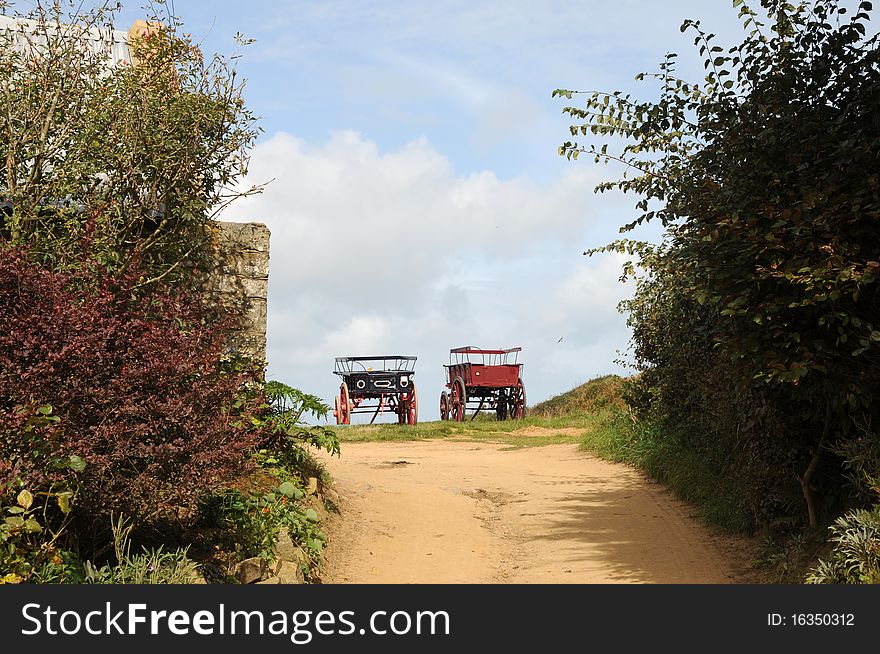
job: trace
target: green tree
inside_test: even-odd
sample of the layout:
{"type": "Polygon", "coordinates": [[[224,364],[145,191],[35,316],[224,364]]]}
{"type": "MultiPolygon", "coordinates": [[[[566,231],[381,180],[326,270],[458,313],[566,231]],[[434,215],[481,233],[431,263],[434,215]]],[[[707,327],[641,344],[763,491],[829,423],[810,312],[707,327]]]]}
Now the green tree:
{"type": "MultiPolygon", "coordinates": [[[[704,58],[705,80],[694,83],[676,76],[676,54],[668,53],[657,74],[636,76],[660,82],[659,100],[639,102],[622,93],[555,91],[554,96],[584,96],[586,106],[563,109],[577,122],[570,129],[572,136],[599,136],[599,143],[566,141],[558,151],[571,159],[587,153],[597,161],[620,161],[635,173],[597,187],[639,194],[639,214],[623,231],[655,219],[668,229],[666,240],[648,263],[653,273],[644,278],[637,300],[656,310],[664,293],[689,315],[690,343],[700,343],[724,371],[720,375],[740,397],[762,396],[770,405],[770,413],[739,419],[737,442],[751,445],[784,432],[785,456],[774,456],[779,475],[797,476],[811,526],[817,525],[816,474],[830,450],[853,432],[855,418],[866,423],[877,410],[880,363],[880,306],[876,287],[880,270],[880,58],[877,35],[867,35],[872,3],[860,2],[851,17],[838,0],[818,0],[796,4],[778,0],[762,0],[760,15],[741,0],[734,0],[749,34],[739,45],[723,49],[698,21],[685,21],[681,31],[694,33],[694,44],[704,58]]],[[[652,338],[674,332],[674,314],[630,306],[639,363],[661,375],[688,364],[686,348],[678,356],[668,348],[651,349],[652,338]]],[[[633,244],[620,240],[609,248],[632,251],[633,244]]],[[[704,390],[718,378],[701,381],[704,390]]],[[[760,446],[773,451],[778,442],[760,446]]]]}
{"type": "Polygon", "coordinates": [[[181,273],[182,262],[194,263],[210,244],[212,219],[235,198],[259,189],[234,190],[247,170],[248,151],[258,133],[254,117],[243,101],[243,80],[235,74],[234,59],[216,55],[207,59],[173,16],[156,17],[161,1],[152,8],[153,18],[128,39],[129,58],[113,57],[112,29],[120,4],[105,2],[92,9],[81,10],[82,3],[28,3],[32,10],[13,14],[10,4],[0,1],[0,13],[14,15],[17,21],[0,23],[0,97],[5,108],[0,114],[0,197],[6,209],[0,228],[11,245],[27,244],[35,259],[58,269],[80,266],[84,256],[112,269],[126,269],[136,260],[151,271],[146,280],[181,273]]]}

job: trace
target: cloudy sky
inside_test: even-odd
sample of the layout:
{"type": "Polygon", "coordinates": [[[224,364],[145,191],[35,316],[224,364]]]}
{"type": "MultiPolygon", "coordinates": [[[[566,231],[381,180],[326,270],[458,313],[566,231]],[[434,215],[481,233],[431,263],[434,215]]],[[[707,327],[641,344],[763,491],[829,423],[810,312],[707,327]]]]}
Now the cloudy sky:
{"type": "MultiPolygon", "coordinates": [[[[614,255],[585,258],[582,250],[611,241],[634,213],[634,198],[593,194],[593,186],[615,172],[586,160],[570,163],[555,153],[568,134],[562,100],[550,98],[553,88],[624,90],[650,96],[653,87],[633,81],[637,72],[654,70],[666,51],[680,52],[683,73],[699,80],[702,68],[689,38],[678,31],[683,18],[698,18],[729,45],[740,39],[741,29],[730,0],[590,0],[559,2],[405,0],[374,2],[336,0],[305,2],[175,0],[171,5],[206,52],[233,53],[236,31],[257,41],[243,50],[237,68],[248,80],[246,102],[260,116],[263,133],[252,155],[250,182],[272,181],[262,196],[242,200],[224,213],[224,220],[265,222],[272,230],[268,344],[269,376],[332,400],[339,384],[332,371],[335,355],[416,354],[421,420],[436,419],[448,349],[462,345],[497,347],[521,346],[530,405],[601,374],[626,371],[615,362],[630,336],[616,305],[630,291],[618,281],[622,260],[614,255]]],[[[123,29],[144,13],[129,1],[117,26],[123,29]]],[[[656,228],[636,235],[656,239],[656,228]]]]}

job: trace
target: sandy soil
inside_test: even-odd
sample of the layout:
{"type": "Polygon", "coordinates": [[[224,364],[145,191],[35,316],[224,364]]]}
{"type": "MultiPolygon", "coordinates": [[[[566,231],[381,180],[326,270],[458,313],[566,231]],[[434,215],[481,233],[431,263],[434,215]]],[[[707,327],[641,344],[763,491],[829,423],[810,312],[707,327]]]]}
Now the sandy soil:
{"type": "Polygon", "coordinates": [[[578,451],[576,445],[554,445],[513,450],[498,444],[439,440],[416,442],[344,443],[343,456],[326,462],[339,497],[340,515],[331,520],[323,578],[324,583],[736,583],[753,581],[747,568],[745,543],[711,533],[694,518],[686,505],[673,498],[668,491],[626,466],[606,462],[578,451]]]}

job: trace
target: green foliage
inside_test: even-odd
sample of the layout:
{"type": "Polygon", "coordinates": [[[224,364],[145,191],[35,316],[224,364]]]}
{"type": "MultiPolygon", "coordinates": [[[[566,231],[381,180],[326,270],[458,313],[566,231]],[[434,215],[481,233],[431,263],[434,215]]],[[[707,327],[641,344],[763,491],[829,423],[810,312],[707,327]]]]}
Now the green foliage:
{"type": "MultiPolygon", "coordinates": [[[[46,482],[43,489],[28,489],[21,483],[0,492],[0,572],[0,583],[19,583],[29,581],[49,564],[60,565],[64,563],[56,544],[69,526],[72,516],[72,509],[77,491],[74,479],[61,483],[46,482]]],[[[45,405],[25,424],[36,425],[48,420],[52,423],[51,406],[45,405]]],[[[56,462],[59,467],[78,468],[81,461],[68,459],[56,462]]]]}
{"type": "Polygon", "coordinates": [[[83,583],[96,584],[184,584],[195,583],[201,580],[197,564],[187,557],[187,548],[166,551],[161,547],[154,549],[143,548],[141,553],[131,554],[130,535],[133,527],[120,517],[112,526],[116,559],[116,564],[108,564],[98,567],[87,561],[84,565],[83,583]]]}
{"type": "Polygon", "coordinates": [[[860,497],[870,500],[875,500],[880,494],[880,437],[874,430],[870,420],[863,417],[854,421],[855,427],[854,431],[846,437],[837,442],[833,450],[842,460],[843,469],[852,485],[860,497]]]}
{"type": "Polygon", "coordinates": [[[273,560],[281,528],[286,528],[293,542],[302,545],[313,561],[317,562],[320,558],[325,538],[319,529],[317,512],[311,508],[303,508],[300,502],[305,498],[305,490],[289,481],[283,483],[271,492],[246,494],[234,489],[228,489],[205,496],[199,509],[204,526],[222,527],[240,558],[259,556],[268,561],[273,560]]]}
{"type": "Polygon", "coordinates": [[[339,442],[335,432],[322,425],[306,425],[303,421],[303,416],[310,416],[316,419],[325,419],[330,409],[318,396],[305,393],[278,381],[271,380],[266,382],[265,391],[270,410],[269,421],[274,432],[296,441],[300,441],[326,451],[332,455],[340,455],[339,442]]]}
{"type": "Polygon", "coordinates": [[[733,532],[748,530],[752,523],[752,517],[742,499],[744,492],[742,480],[732,474],[723,460],[723,453],[720,449],[694,447],[693,440],[670,424],[644,419],[634,421],[631,412],[615,408],[596,414],[592,428],[585,431],[580,441],[583,449],[609,460],[625,463],[643,471],[672,490],[678,496],[692,505],[707,522],[733,532]]]}
{"type": "Polygon", "coordinates": [[[77,584],[83,583],[85,578],[85,570],[84,565],[76,553],[69,550],[57,550],[51,558],[34,568],[28,582],[36,584],[60,584],[64,583],[77,584]]]}
{"type": "Polygon", "coordinates": [[[765,535],[761,548],[756,554],[754,562],[756,568],[760,569],[763,579],[769,583],[784,584],[803,583],[805,572],[816,560],[818,552],[822,545],[818,538],[818,534],[798,531],[778,539],[771,532],[765,535]]]}
{"type": "Polygon", "coordinates": [[[300,425],[304,415],[310,415],[315,418],[321,419],[326,417],[330,409],[321,399],[314,395],[308,394],[281,382],[273,380],[268,380],[265,385],[264,391],[267,399],[273,410],[273,414],[277,420],[279,428],[291,429],[300,425]]]}
{"type": "MultiPolygon", "coordinates": [[[[162,2],[148,3],[147,12],[162,10],[162,22],[128,38],[131,60],[111,63],[109,38],[120,4],[98,3],[90,10],[71,2],[17,3],[0,2],[2,13],[20,17],[19,29],[0,29],[0,156],[0,201],[12,211],[0,211],[1,300],[5,299],[0,345],[0,578],[13,582],[77,581],[85,574],[78,558],[105,552],[110,543],[105,514],[124,509],[139,531],[166,528],[172,520],[178,536],[189,527],[196,498],[208,487],[220,486],[249,469],[263,409],[241,398],[245,372],[220,359],[224,333],[241,316],[204,301],[202,283],[217,234],[213,221],[232,200],[260,189],[241,187],[258,127],[243,99],[244,80],[235,72],[235,55],[206,57],[162,2]]],[[[140,583],[188,578],[185,554],[160,549],[132,555],[127,546],[116,567],[89,567],[90,579],[140,583]]]]}
{"type": "Polygon", "coordinates": [[[295,478],[304,483],[311,477],[323,477],[323,468],[307,448],[312,447],[323,450],[333,455],[340,455],[340,444],[337,432],[325,425],[309,425],[304,422],[304,415],[323,420],[329,411],[329,407],[316,396],[308,394],[280,382],[271,380],[266,382],[264,389],[266,401],[266,414],[253,420],[254,426],[268,434],[254,456],[258,464],[273,471],[279,479],[295,478]]]}
{"type": "Polygon", "coordinates": [[[163,15],[161,28],[154,15],[152,27],[129,41],[132,60],[112,65],[108,37],[118,10],[104,2],[89,11],[68,3],[33,3],[22,11],[23,29],[0,32],[0,96],[6,109],[0,116],[0,154],[5,163],[0,179],[0,196],[15,208],[11,215],[0,218],[0,231],[14,244],[28,243],[34,258],[57,269],[81,266],[87,260],[112,269],[125,269],[137,261],[149,271],[142,283],[160,278],[186,280],[212,240],[211,220],[234,199],[258,190],[233,191],[247,170],[248,152],[259,132],[242,96],[244,82],[235,72],[233,57],[214,56],[206,59],[175,17],[163,15]]]}
{"type": "Polygon", "coordinates": [[[58,548],[56,544],[68,526],[76,493],[68,491],[30,493],[26,488],[17,494],[15,505],[4,507],[5,520],[0,527],[0,584],[19,583],[92,583],[117,584],[192,583],[200,579],[196,564],[187,557],[187,548],[170,551],[144,548],[142,553],[132,554],[130,550],[130,534],[133,527],[120,518],[112,526],[116,563],[97,567],[88,561],[82,562],[76,553],[58,548]]]}
{"type": "Polygon", "coordinates": [[[880,584],[880,504],[872,509],[852,511],[837,519],[830,528],[833,550],[828,557],[820,561],[807,577],[806,582],[812,584],[880,584]]]}
{"type": "MultiPolygon", "coordinates": [[[[598,185],[597,192],[614,189],[639,195],[636,218],[621,228],[624,233],[648,221],[659,221],[667,230],[660,247],[621,240],[588,253],[610,250],[637,255],[643,268],[634,298],[624,304],[633,332],[633,354],[641,375],[632,392],[637,416],[659,424],[663,433],[678,433],[685,447],[699,453],[719,451],[720,464],[741,481],[755,524],[764,524],[787,511],[792,496],[802,495],[810,524],[842,504],[845,494],[840,458],[828,455],[853,438],[857,423],[868,423],[880,409],[880,294],[880,180],[875,169],[880,151],[880,72],[877,36],[866,36],[872,5],[862,1],[851,18],[836,0],[790,4],[781,0],[761,0],[761,13],[736,0],[748,35],[738,46],[721,47],[699,21],[685,21],[681,31],[692,33],[707,74],[702,82],[685,81],[676,75],[677,54],[668,53],[656,74],[636,76],[659,84],[659,100],[640,102],[623,93],[556,91],[555,96],[584,99],[585,107],[566,106],[572,136],[588,138],[585,145],[566,140],[559,153],[573,159],[586,152],[598,162],[620,161],[628,167],[622,179],[598,185]]],[[[624,276],[637,272],[631,263],[624,276]]]]}
{"type": "Polygon", "coordinates": [[[220,529],[219,539],[240,558],[259,556],[268,561],[273,560],[281,529],[285,529],[293,542],[301,546],[316,567],[319,563],[325,538],[320,530],[316,510],[307,506],[307,495],[317,492],[317,479],[323,477],[323,468],[308,449],[313,447],[338,455],[340,446],[336,432],[324,426],[311,426],[304,422],[304,417],[325,418],[330,408],[318,398],[277,381],[269,380],[263,387],[265,402],[262,415],[250,417],[253,426],[266,436],[253,456],[259,468],[270,474],[277,485],[268,492],[245,492],[230,488],[215,491],[201,498],[199,506],[200,521],[203,527],[220,529]]]}

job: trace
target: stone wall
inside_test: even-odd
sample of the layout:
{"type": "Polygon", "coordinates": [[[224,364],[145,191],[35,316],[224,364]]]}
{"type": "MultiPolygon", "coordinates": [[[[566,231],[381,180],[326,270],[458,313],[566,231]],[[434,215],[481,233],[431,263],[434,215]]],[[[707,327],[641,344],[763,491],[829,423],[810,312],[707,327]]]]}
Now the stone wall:
{"type": "Polygon", "coordinates": [[[267,300],[269,268],[269,251],[270,231],[265,225],[258,223],[242,223],[218,222],[219,230],[215,244],[218,264],[213,281],[219,304],[228,307],[244,306],[246,320],[230,339],[230,347],[238,353],[261,360],[266,359],[267,300]]]}

